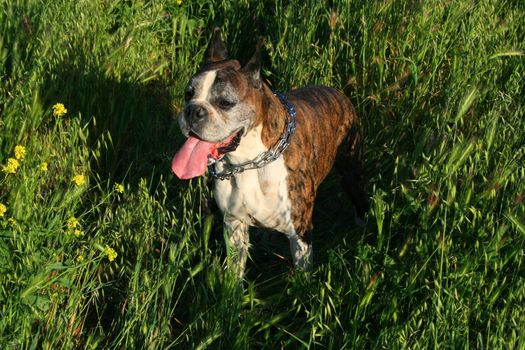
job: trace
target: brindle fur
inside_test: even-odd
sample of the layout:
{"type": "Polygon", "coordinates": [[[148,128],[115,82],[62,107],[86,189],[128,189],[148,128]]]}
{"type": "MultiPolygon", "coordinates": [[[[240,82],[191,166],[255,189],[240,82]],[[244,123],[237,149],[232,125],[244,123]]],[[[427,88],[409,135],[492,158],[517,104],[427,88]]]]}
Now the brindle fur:
{"type": "MultiPolygon", "coordinates": [[[[337,170],[343,175],[342,180],[343,186],[355,206],[357,217],[362,220],[369,206],[365,190],[366,183],[362,165],[362,139],[355,110],[348,98],[340,92],[332,88],[323,86],[308,86],[286,93],[286,97],[295,107],[297,114],[297,124],[296,131],[288,148],[284,154],[285,163],[290,175],[288,179],[289,196],[292,203],[292,220],[297,233],[301,238],[310,244],[312,225],[312,214],[318,188],[336,162],[337,170]]],[[[270,148],[278,140],[284,129],[287,112],[269,88],[265,85],[263,101],[267,101],[260,110],[258,123],[263,123],[263,143],[270,148]]]]}

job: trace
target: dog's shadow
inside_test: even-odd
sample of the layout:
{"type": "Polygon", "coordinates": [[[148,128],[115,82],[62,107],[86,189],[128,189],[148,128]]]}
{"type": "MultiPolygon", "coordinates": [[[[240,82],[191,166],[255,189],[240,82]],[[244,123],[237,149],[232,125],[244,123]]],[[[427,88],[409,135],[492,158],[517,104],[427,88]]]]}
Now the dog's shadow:
{"type": "Polygon", "coordinates": [[[134,82],[131,77],[109,78],[111,67],[90,67],[77,61],[74,65],[66,61],[56,65],[46,76],[39,95],[43,106],[49,106],[61,101],[69,111],[63,118],[81,118],[81,125],[86,126],[89,134],[87,142],[90,150],[98,150],[98,156],[91,159],[90,166],[100,179],[112,182],[124,182],[133,186],[142,178],[157,180],[169,173],[169,160],[173,152],[182,142],[182,137],[176,128],[173,118],[175,113],[168,87],[154,78],[149,83],[134,82]]]}

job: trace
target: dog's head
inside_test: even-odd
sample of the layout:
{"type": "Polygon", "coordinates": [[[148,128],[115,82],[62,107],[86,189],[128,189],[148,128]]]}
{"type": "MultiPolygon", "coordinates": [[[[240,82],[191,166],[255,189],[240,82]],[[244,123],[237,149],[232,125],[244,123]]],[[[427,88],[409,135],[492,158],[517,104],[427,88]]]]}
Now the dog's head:
{"type": "Polygon", "coordinates": [[[243,68],[237,60],[228,59],[227,50],[221,38],[220,29],[215,27],[213,35],[200,70],[190,79],[184,94],[185,104],[178,120],[181,131],[188,139],[181,149],[174,157],[172,163],[172,169],[179,178],[187,179],[204,174],[209,158],[218,159],[228,152],[235,150],[240,140],[255,124],[257,106],[262,86],[260,75],[261,49],[263,45],[263,40],[259,38],[254,55],[243,68]]]}

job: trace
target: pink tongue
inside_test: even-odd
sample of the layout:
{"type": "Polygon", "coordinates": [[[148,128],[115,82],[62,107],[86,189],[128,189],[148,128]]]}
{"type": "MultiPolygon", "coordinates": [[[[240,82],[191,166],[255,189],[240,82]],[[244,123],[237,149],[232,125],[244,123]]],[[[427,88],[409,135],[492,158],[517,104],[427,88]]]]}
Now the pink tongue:
{"type": "Polygon", "coordinates": [[[217,151],[217,143],[212,143],[204,141],[190,135],[187,140],[179,151],[175,155],[172,161],[172,171],[181,179],[188,179],[203,175],[206,171],[208,160],[208,155],[216,155],[217,151]]]}

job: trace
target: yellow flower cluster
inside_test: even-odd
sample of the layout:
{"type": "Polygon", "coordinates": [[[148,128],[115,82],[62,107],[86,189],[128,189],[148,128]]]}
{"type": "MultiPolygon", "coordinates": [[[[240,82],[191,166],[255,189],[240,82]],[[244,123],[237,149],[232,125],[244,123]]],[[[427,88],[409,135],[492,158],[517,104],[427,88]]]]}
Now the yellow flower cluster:
{"type": "Polygon", "coordinates": [[[21,145],[17,145],[14,150],[15,158],[19,160],[25,159],[24,158],[26,154],[26,149],[25,147],[21,145]]]}
{"type": "Polygon", "coordinates": [[[73,216],[67,220],[66,225],[67,227],[73,229],[78,227],[79,226],[79,222],[78,219],[73,216]]]}
{"type": "Polygon", "coordinates": [[[110,246],[106,246],[104,250],[104,254],[105,254],[110,262],[112,262],[118,255],[114,249],[109,247],[110,246]]]}
{"type": "Polygon", "coordinates": [[[3,165],[2,170],[4,173],[9,174],[15,174],[20,166],[20,162],[26,155],[26,149],[25,147],[21,145],[16,145],[14,151],[14,158],[8,158],[7,160],[7,164],[3,165]]]}
{"type": "Polygon", "coordinates": [[[20,164],[17,159],[13,158],[8,158],[7,163],[8,164],[4,165],[2,171],[7,174],[15,174],[20,165],[20,164]]]}
{"type": "Polygon", "coordinates": [[[65,107],[62,103],[56,103],[56,104],[52,106],[53,112],[53,116],[57,117],[61,117],[65,115],[67,113],[67,109],[65,107]]]}
{"type": "Polygon", "coordinates": [[[42,162],[40,165],[39,169],[41,170],[39,171],[46,172],[48,171],[48,163],[46,162],[42,162]]]}
{"type": "Polygon", "coordinates": [[[78,219],[73,216],[67,220],[66,225],[67,229],[66,234],[68,235],[72,234],[77,237],[83,236],[84,232],[80,229],[80,224],[78,220],[78,219]]]}

